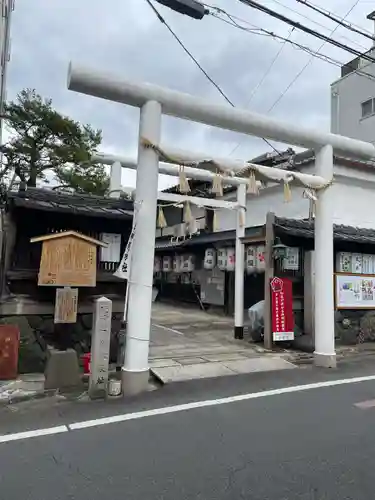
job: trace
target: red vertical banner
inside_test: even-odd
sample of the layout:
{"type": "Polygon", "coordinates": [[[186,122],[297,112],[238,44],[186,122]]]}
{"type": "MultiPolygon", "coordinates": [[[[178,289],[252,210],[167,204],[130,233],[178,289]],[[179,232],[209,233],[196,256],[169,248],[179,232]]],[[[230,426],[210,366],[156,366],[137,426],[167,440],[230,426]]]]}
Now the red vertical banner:
{"type": "Polygon", "coordinates": [[[272,316],[272,325],[273,341],[294,340],[294,325],[292,284],[291,279],[275,277],[270,280],[272,316]]]}
{"type": "Polygon", "coordinates": [[[9,380],[17,378],[18,370],[18,359],[20,336],[19,327],[16,325],[0,325],[0,380],[9,380]]]}

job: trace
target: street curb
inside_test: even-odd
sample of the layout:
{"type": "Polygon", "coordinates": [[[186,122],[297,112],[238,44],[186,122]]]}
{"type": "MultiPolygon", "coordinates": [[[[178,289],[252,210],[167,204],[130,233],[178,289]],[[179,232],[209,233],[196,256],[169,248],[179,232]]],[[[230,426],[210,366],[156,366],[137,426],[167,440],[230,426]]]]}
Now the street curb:
{"type": "Polygon", "coordinates": [[[52,389],[54,390],[46,390],[36,391],[30,394],[26,394],[20,395],[10,396],[4,399],[0,399],[0,406],[6,406],[32,400],[37,400],[58,395],[58,390],[52,389]]]}
{"type": "MultiPolygon", "coordinates": [[[[65,400],[70,400],[58,389],[50,389],[48,390],[41,390],[26,394],[10,396],[4,399],[0,399],[0,407],[10,406],[15,404],[35,400],[39,400],[59,396],[65,400]]],[[[375,356],[375,352],[373,351],[368,352],[365,351],[361,352],[355,352],[343,354],[337,354],[337,361],[341,364],[353,362],[358,362],[365,358],[367,359],[375,356]]],[[[165,382],[150,367],[150,379],[149,381],[155,389],[159,389],[163,387],[169,386],[183,382],[190,382],[188,380],[165,382]]],[[[299,359],[285,359],[290,363],[296,366],[296,368],[314,364],[314,358],[312,354],[306,353],[299,359]]],[[[236,375],[225,375],[218,377],[208,377],[200,379],[194,379],[194,381],[220,378],[222,379],[227,377],[231,378],[236,375]]],[[[83,375],[82,377],[83,381],[87,376],[83,375]]],[[[79,400],[79,397],[74,399],[79,400]]],[[[278,369],[274,372],[277,373],[278,369]]]]}

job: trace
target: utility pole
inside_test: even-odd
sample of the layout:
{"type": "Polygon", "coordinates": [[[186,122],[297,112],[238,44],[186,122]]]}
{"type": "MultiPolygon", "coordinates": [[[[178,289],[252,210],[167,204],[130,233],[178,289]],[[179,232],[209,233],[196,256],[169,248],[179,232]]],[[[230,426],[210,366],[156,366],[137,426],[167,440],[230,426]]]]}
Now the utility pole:
{"type": "MultiPolygon", "coordinates": [[[[0,145],[3,145],[4,104],[6,100],[6,95],[7,73],[8,63],[10,60],[10,32],[12,12],[14,12],[15,0],[0,0],[1,9],[0,30],[0,145]]],[[[0,170],[3,163],[3,153],[0,151],[0,170]]]]}

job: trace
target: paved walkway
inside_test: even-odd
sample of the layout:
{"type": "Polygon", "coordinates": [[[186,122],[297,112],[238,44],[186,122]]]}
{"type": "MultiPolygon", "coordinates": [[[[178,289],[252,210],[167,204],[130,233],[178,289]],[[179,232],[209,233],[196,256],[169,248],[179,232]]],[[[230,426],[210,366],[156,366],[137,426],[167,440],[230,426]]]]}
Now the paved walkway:
{"type": "Polygon", "coordinates": [[[153,308],[150,355],[150,366],[156,376],[165,383],[198,378],[214,377],[244,373],[295,368],[296,366],[286,360],[287,354],[283,352],[278,353],[266,351],[262,346],[255,344],[248,339],[240,340],[235,340],[233,336],[233,319],[217,314],[208,313],[192,308],[155,303],[153,308]]]}

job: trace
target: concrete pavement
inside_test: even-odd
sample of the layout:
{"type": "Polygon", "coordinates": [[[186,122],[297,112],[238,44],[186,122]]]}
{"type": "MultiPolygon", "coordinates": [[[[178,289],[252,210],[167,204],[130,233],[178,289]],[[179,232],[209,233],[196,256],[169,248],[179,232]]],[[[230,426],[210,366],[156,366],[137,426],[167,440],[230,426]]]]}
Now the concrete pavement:
{"type": "Polygon", "coordinates": [[[290,353],[283,350],[271,352],[256,344],[249,337],[242,340],[236,340],[233,336],[233,318],[216,313],[209,313],[187,306],[173,306],[168,304],[156,303],[153,306],[150,354],[150,366],[153,373],[164,383],[195,379],[233,375],[263,371],[290,369],[296,367],[287,358],[291,357],[290,353]]]}
{"type": "MultiPolygon", "coordinates": [[[[281,372],[277,380],[267,373],[217,379],[217,386],[210,381],[175,384],[149,395],[155,399],[134,398],[129,404],[117,403],[105,414],[112,417],[152,409],[148,414],[126,421],[12,442],[0,443],[0,478],[2,495],[8,500],[51,498],[55,500],[98,500],[104,497],[150,500],[201,499],[228,500],[246,498],[253,500],[367,500],[373,497],[373,475],[371,465],[375,456],[375,438],[372,430],[375,419],[375,408],[361,409],[355,404],[375,399],[375,380],[328,387],[316,387],[302,392],[295,384],[333,381],[338,378],[373,374],[369,367],[355,365],[332,371],[308,368],[281,372]],[[241,394],[246,389],[257,392],[276,388],[280,390],[262,397],[224,403],[217,398],[241,394]],[[172,406],[188,400],[201,404],[176,412],[172,406]],[[216,397],[216,406],[205,406],[201,403],[216,397]],[[172,410],[168,413],[160,413],[161,404],[172,410]],[[287,387],[293,392],[282,392],[287,387]]],[[[103,404],[76,406],[71,414],[65,402],[53,418],[47,409],[41,412],[26,404],[24,412],[15,411],[8,420],[0,411],[0,427],[2,432],[18,432],[25,429],[22,423],[22,414],[42,426],[69,424],[83,418],[97,419],[103,415],[103,404]]]]}

